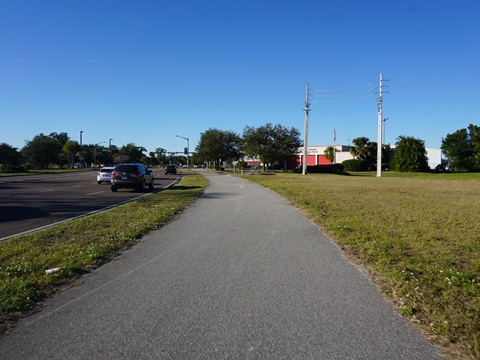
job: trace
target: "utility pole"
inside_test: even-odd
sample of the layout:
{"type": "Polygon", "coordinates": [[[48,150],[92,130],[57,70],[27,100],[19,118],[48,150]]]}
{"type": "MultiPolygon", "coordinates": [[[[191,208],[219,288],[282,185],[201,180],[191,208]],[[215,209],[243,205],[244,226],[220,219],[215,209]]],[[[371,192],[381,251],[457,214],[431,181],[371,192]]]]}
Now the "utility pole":
{"type": "Polygon", "coordinates": [[[378,128],[377,139],[378,137],[377,144],[377,177],[381,177],[382,171],[381,167],[382,163],[382,132],[383,112],[383,108],[382,104],[383,98],[382,92],[383,84],[383,76],[381,72],[380,75],[379,87],[378,110],[378,128]]]}
{"type": "Polygon", "coordinates": [[[309,83],[308,85],[307,83],[306,88],[305,111],[304,132],[304,145],[303,160],[302,171],[302,175],[306,175],[307,164],[308,150],[308,121],[310,108],[309,97],[309,83]]]}

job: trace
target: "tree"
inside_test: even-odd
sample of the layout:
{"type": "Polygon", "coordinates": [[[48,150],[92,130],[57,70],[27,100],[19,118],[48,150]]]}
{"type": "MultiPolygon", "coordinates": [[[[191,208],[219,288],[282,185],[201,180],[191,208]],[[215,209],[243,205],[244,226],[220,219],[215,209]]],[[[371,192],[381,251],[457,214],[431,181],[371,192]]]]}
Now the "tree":
{"type": "Polygon", "coordinates": [[[331,162],[332,164],[335,158],[335,148],[333,146],[329,146],[324,150],[325,158],[331,162]]]}
{"type": "Polygon", "coordinates": [[[62,151],[67,154],[67,156],[73,168],[74,159],[74,156],[75,152],[79,149],[79,145],[76,141],[70,140],[71,141],[67,141],[62,147],[62,151]]]}
{"type": "Polygon", "coordinates": [[[276,162],[282,164],[287,161],[291,160],[298,150],[303,144],[300,138],[300,132],[294,128],[286,128],[279,124],[273,126],[270,122],[265,125],[257,128],[248,126],[244,128],[243,136],[241,142],[241,146],[246,155],[253,158],[258,157],[263,164],[271,166],[276,162]]]}
{"type": "Polygon", "coordinates": [[[151,151],[150,153],[149,151],[148,157],[149,163],[153,165],[157,165],[158,163],[158,161],[155,155],[155,152],[151,151]]]}
{"type": "Polygon", "coordinates": [[[149,159],[142,153],[147,151],[146,150],[145,148],[141,146],[137,146],[133,143],[129,143],[126,145],[122,146],[119,151],[120,155],[116,158],[117,162],[124,162],[128,161],[135,162],[141,162],[147,160],[145,159],[149,159]]]}
{"type": "Polygon", "coordinates": [[[157,164],[163,164],[167,162],[167,155],[166,157],[167,152],[165,149],[161,148],[156,148],[154,154],[156,161],[157,164]]]}
{"type": "Polygon", "coordinates": [[[376,166],[377,152],[377,142],[372,142],[366,137],[359,137],[352,140],[354,145],[350,148],[350,152],[355,158],[366,162],[368,168],[373,168],[376,166]]]}
{"type": "Polygon", "coordinates": [[[458,170],[463,171],[474,171],[480,169],[480,127],[472,124],[471,123],[467,129],[465,128],[458,130],[452,134],[448,134],[442,141],[441,149],[452,166],[458,170]]]}
{"type": "Polygon", "coordinates": [[[395,156],[391,164],[392,170],[404,172],[416,172],[427,171],[429,170],[427,154],[423,140],[412,138],[414,137],[401,136],[397,139],[395,151],[395,156]]]}
{"type": "Polygon", "coordinates": [[[231,160],[235,157],[239,157],[239,135],[231,131],[224,131],[214,128],[210,128],[202,134],[199,142],[195,150],[199,159],[203,162],[218,164],[222,160],[231,160]]]}
{"type": "Polygon", "coordinates": [[[353,144],[354,145],[350,148],[350,152],[353,156],[354,153],[356,157],[357,158],[361,160],[366,160],[367,155],[366,148],[367,144],[369,143],[369,139],[366,137],[359,137],[352,140],[353,144]]]}
{"type": "Polygon", "coordinates": [[[59,157],[62,151],[63,144],[59,141],[58,134],[52,132],[51,136],[47,136],[42,133],[40,133],[31,140],[26,142],[25,147],[21,151],[23,157],[33,166],[48,169],[49,164],[57,164],[59,161],[59,157]]]}
{"type": "Polygon", "coordinates": [[[53,139],[63,146],[65,144],[69,141],[69,138],[67,133],[63,132],[59,134],[55,132],[49,134],[49,137],[53,139]]]}
{"type": "Polygon", "coordinates": [[[359,151],[357,147],[353,146],[350,146],[349,149],[350,154],[353,156],[353,159],[357,159],[359,155],[359,151]]]}
{"type": "Polygon", "coordinates": [[[21,155],[18,150],[18,149],[6,143],[0,143],[0,163],[1,167],[4,172],[8,172],[14,170],[15,168],[20,166],[20,159],[21,155]]]}

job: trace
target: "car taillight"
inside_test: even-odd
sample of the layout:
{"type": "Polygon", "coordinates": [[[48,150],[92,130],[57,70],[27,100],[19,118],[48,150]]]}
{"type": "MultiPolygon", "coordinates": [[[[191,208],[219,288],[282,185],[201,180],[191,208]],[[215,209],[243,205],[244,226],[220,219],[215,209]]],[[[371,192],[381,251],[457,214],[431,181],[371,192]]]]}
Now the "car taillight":
{"type": "Polygon", "coordinates": [[[117,176],[117,173],[114,171],[112,171],[111,176],[117,176]]]}
{"type": "Polygon", "coordinates": [[[139,177],[140,175],[140,173],[138,172],[134,172],[130,175],[133,177],[139,177]]]}
{"type": "Polygon", "coordinates": [[[100,175],[100,171],[96,173],[98,174],[96,175],[100,175]]]}

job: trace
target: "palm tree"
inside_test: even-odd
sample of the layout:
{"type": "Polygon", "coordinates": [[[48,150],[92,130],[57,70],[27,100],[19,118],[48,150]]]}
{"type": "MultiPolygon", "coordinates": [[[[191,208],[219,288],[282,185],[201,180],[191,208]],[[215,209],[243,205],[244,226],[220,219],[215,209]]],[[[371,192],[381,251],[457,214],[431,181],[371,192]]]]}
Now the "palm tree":
{"type": "Polygon", "coordinates": [[[413,172],[428,171],[429,169],[424,141],[410,136],[399,136],[397,139],[395,151],[395,156],[392,162],[392,169],[396,171],[407,172],[413,172]]]}
{"type": "Polygon", "coordinates": [[[350,147],[349,151],[351,155],[352,155],[354,159],[356,159],[360,152],[359,152],[358,148],[354,146],[350,146],[350,147]]]}
{"type": "Polygon", "coordinates": [[[335,151],[334,147],[330,146],[324,150],[325,158],[331,162],[332,164],[335,158],[335,151]]]}

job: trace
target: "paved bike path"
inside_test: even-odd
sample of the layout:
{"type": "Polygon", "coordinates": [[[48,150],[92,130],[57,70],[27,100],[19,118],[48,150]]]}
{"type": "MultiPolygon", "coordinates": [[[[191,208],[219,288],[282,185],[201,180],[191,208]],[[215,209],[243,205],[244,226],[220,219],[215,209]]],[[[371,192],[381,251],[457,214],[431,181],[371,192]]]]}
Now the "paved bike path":
{"type": "Polygon", "coordinates": [[[365,276],[344,258],[341,251],[301,213],[276,194],[262,187],[231,176],[204,172],[210,183],[203,195],[175,221],[143,238],[136,246],[84,278],[84,284],[70,289],[48,302],[42,311],[20,321],[14,331],[0,337],[0,357],[6,359],[338,359],[439,359],[434,348],[406,320],[395,314],[391,306],[365,276]]]}

